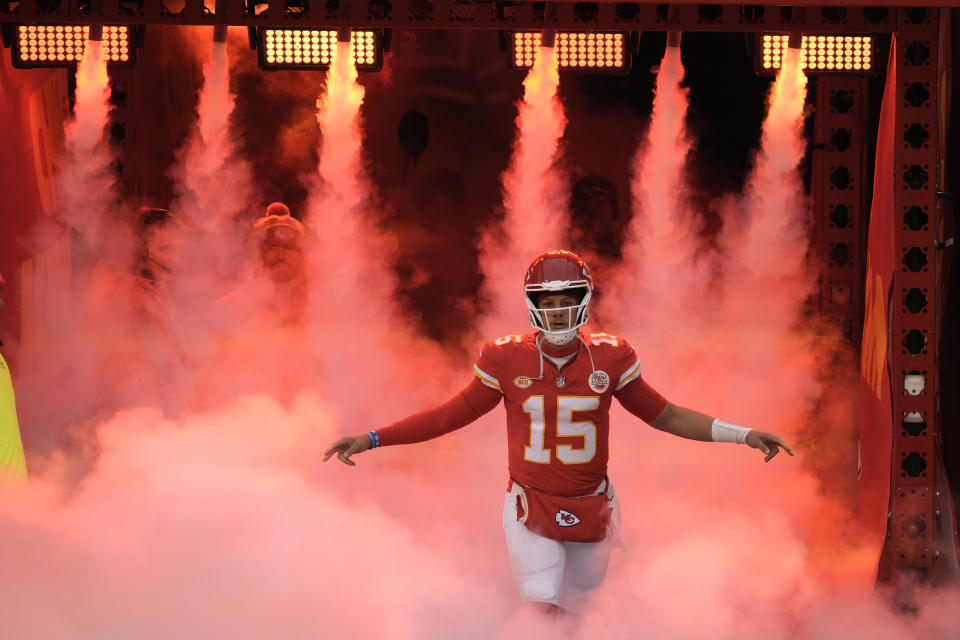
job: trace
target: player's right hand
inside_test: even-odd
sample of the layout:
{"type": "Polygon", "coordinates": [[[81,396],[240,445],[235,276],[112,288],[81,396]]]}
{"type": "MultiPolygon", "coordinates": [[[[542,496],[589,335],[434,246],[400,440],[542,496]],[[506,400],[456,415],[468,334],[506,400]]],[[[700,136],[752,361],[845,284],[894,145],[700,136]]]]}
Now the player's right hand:
{"type": "Polygon", "coordinates": [[[334,442],[325,452],[324,461],[326,461],[335,453],[340,461],[353,467],[357,464],[349,459],[353,455],[368,450],[371,446],[370,438],[365,435],[342,438],[334,442]]]}

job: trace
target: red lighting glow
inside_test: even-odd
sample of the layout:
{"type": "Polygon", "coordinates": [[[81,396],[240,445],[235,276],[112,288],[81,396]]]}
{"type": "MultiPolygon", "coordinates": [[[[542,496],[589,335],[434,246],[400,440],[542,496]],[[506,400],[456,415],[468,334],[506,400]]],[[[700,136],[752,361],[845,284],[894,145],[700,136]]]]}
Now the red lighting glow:
{"type": "MultiPolygon", "coordinates": [[[[874,38],[870,36],[847,36],[805,35],[802,40],[801,63],[803,69],[814,72],[844,72],[861,73],[871,71],[873,66],[873,52],[874,38]]],[[[761,70],[770,71],[779,69],[788,46],[789,35],[762,35],[761,70]]]]}
{"type": "MultiPolygon", "coordinates": [[[[326,69],[331,65],[339,37],[335,30],[304,29],[263,29],[261,33],[261,67],[266,68],[307,68],[326,69]]],[[[379,70],[382,66],[382,52],[377,31],[353,31],[351,35],[351,52],[357,68],[361,70],[379,70]]]]}
{"type": "MultiPolygon", "coordinates": [[[[560,69],[587,71],[626,71],[630,61],[626,49],[629,39],[628,34],[620,32],[561,32],[556,34],[555,46],[560,69]]],[[[512,48],[511,67],[521,69],[528,69],[533,67],[542,39],[540,32],[514,32],[512,40],[512,48]]]]}
{"type": "MultiPolygon", "coordinates": [[[[17,30],[17,43],[14,56],[15,65],[20,67],[69,66],[76,64],[83,58],[89,33],[89,26],[73,25],[20,25],[17,30]]],[[[128,64],[132,62],[131,29],[127,26],[104,26],[102,43],[104,57],[108,63],[121,64],[128,64]]]]}

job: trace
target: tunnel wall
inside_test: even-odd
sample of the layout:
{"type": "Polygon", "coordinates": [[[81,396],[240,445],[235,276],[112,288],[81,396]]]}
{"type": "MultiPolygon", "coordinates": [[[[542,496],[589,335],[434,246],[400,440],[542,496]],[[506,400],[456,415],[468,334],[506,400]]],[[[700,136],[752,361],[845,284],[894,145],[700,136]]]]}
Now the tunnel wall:
{"type": "Polygon", "coordinates": [[[0,52],[0,120],[3,124],[2,149],[0,156],[0,192],[2,196],[2,213],[0,217],[0,270],[7,283],[2,295],[4,306],[0,311],[0,339],[5,343],[4,351],[15,374],[22,362],[19,338],[23,314],[32,312],[29,307],[38,271],[37,253],[43,253],[45,243],[32,240],[32,231],[37,221],[50,217],[57,207],[57,195],[53,180],[56,159],[63,145],[63,124],[69,111],[68,72],[64,69],[37,69],[27,73],[13,68],[8,49],[0,52]]]}

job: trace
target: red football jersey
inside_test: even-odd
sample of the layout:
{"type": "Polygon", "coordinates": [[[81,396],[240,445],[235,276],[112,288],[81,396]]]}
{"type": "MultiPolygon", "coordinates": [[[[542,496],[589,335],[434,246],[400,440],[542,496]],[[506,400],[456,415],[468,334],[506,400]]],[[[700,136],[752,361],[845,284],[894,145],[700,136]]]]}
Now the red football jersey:
{"type": "MultiPolygon", "coordinates": [[[[604,333],[583,333],[589,352],[581,342],[577,355],[559,370],[544,357],[542,379],[540,375],[540,357],[535,341],[537,333],[504,336],[485,344],[474,368],[475,374],[483,384],[502,393],[507,416],[509,475],[518,482],[553,494],[574,496],[592,493],[604,478],[607,472],[609,432],[609,410],[613,396],[622,394],[633,382],[631,410],[648,422],[656,418],[667,402],[640,379],[640,364],[634,350],[624,339],[604,333]],[[639,399],[633,391],[642,391],[639,399]]],[[[550,353],[548,344],[541,342],[541,348],[550,353]]]]}

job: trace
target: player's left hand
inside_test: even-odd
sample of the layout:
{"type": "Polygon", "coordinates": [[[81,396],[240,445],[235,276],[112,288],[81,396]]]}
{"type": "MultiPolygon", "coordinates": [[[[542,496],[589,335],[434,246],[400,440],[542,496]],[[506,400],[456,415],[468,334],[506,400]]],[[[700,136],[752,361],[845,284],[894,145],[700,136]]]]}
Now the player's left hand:
{"type": "Polygon", "coordinates": [[[763,462],[768,462],[777,455],[781,446],[789,455],[793,456],[794,454],[787,444],[780,438],[773,434],[755,430],[751,430],[746,439],[746,444],[763,452],[766,456],[763,462]]]}

